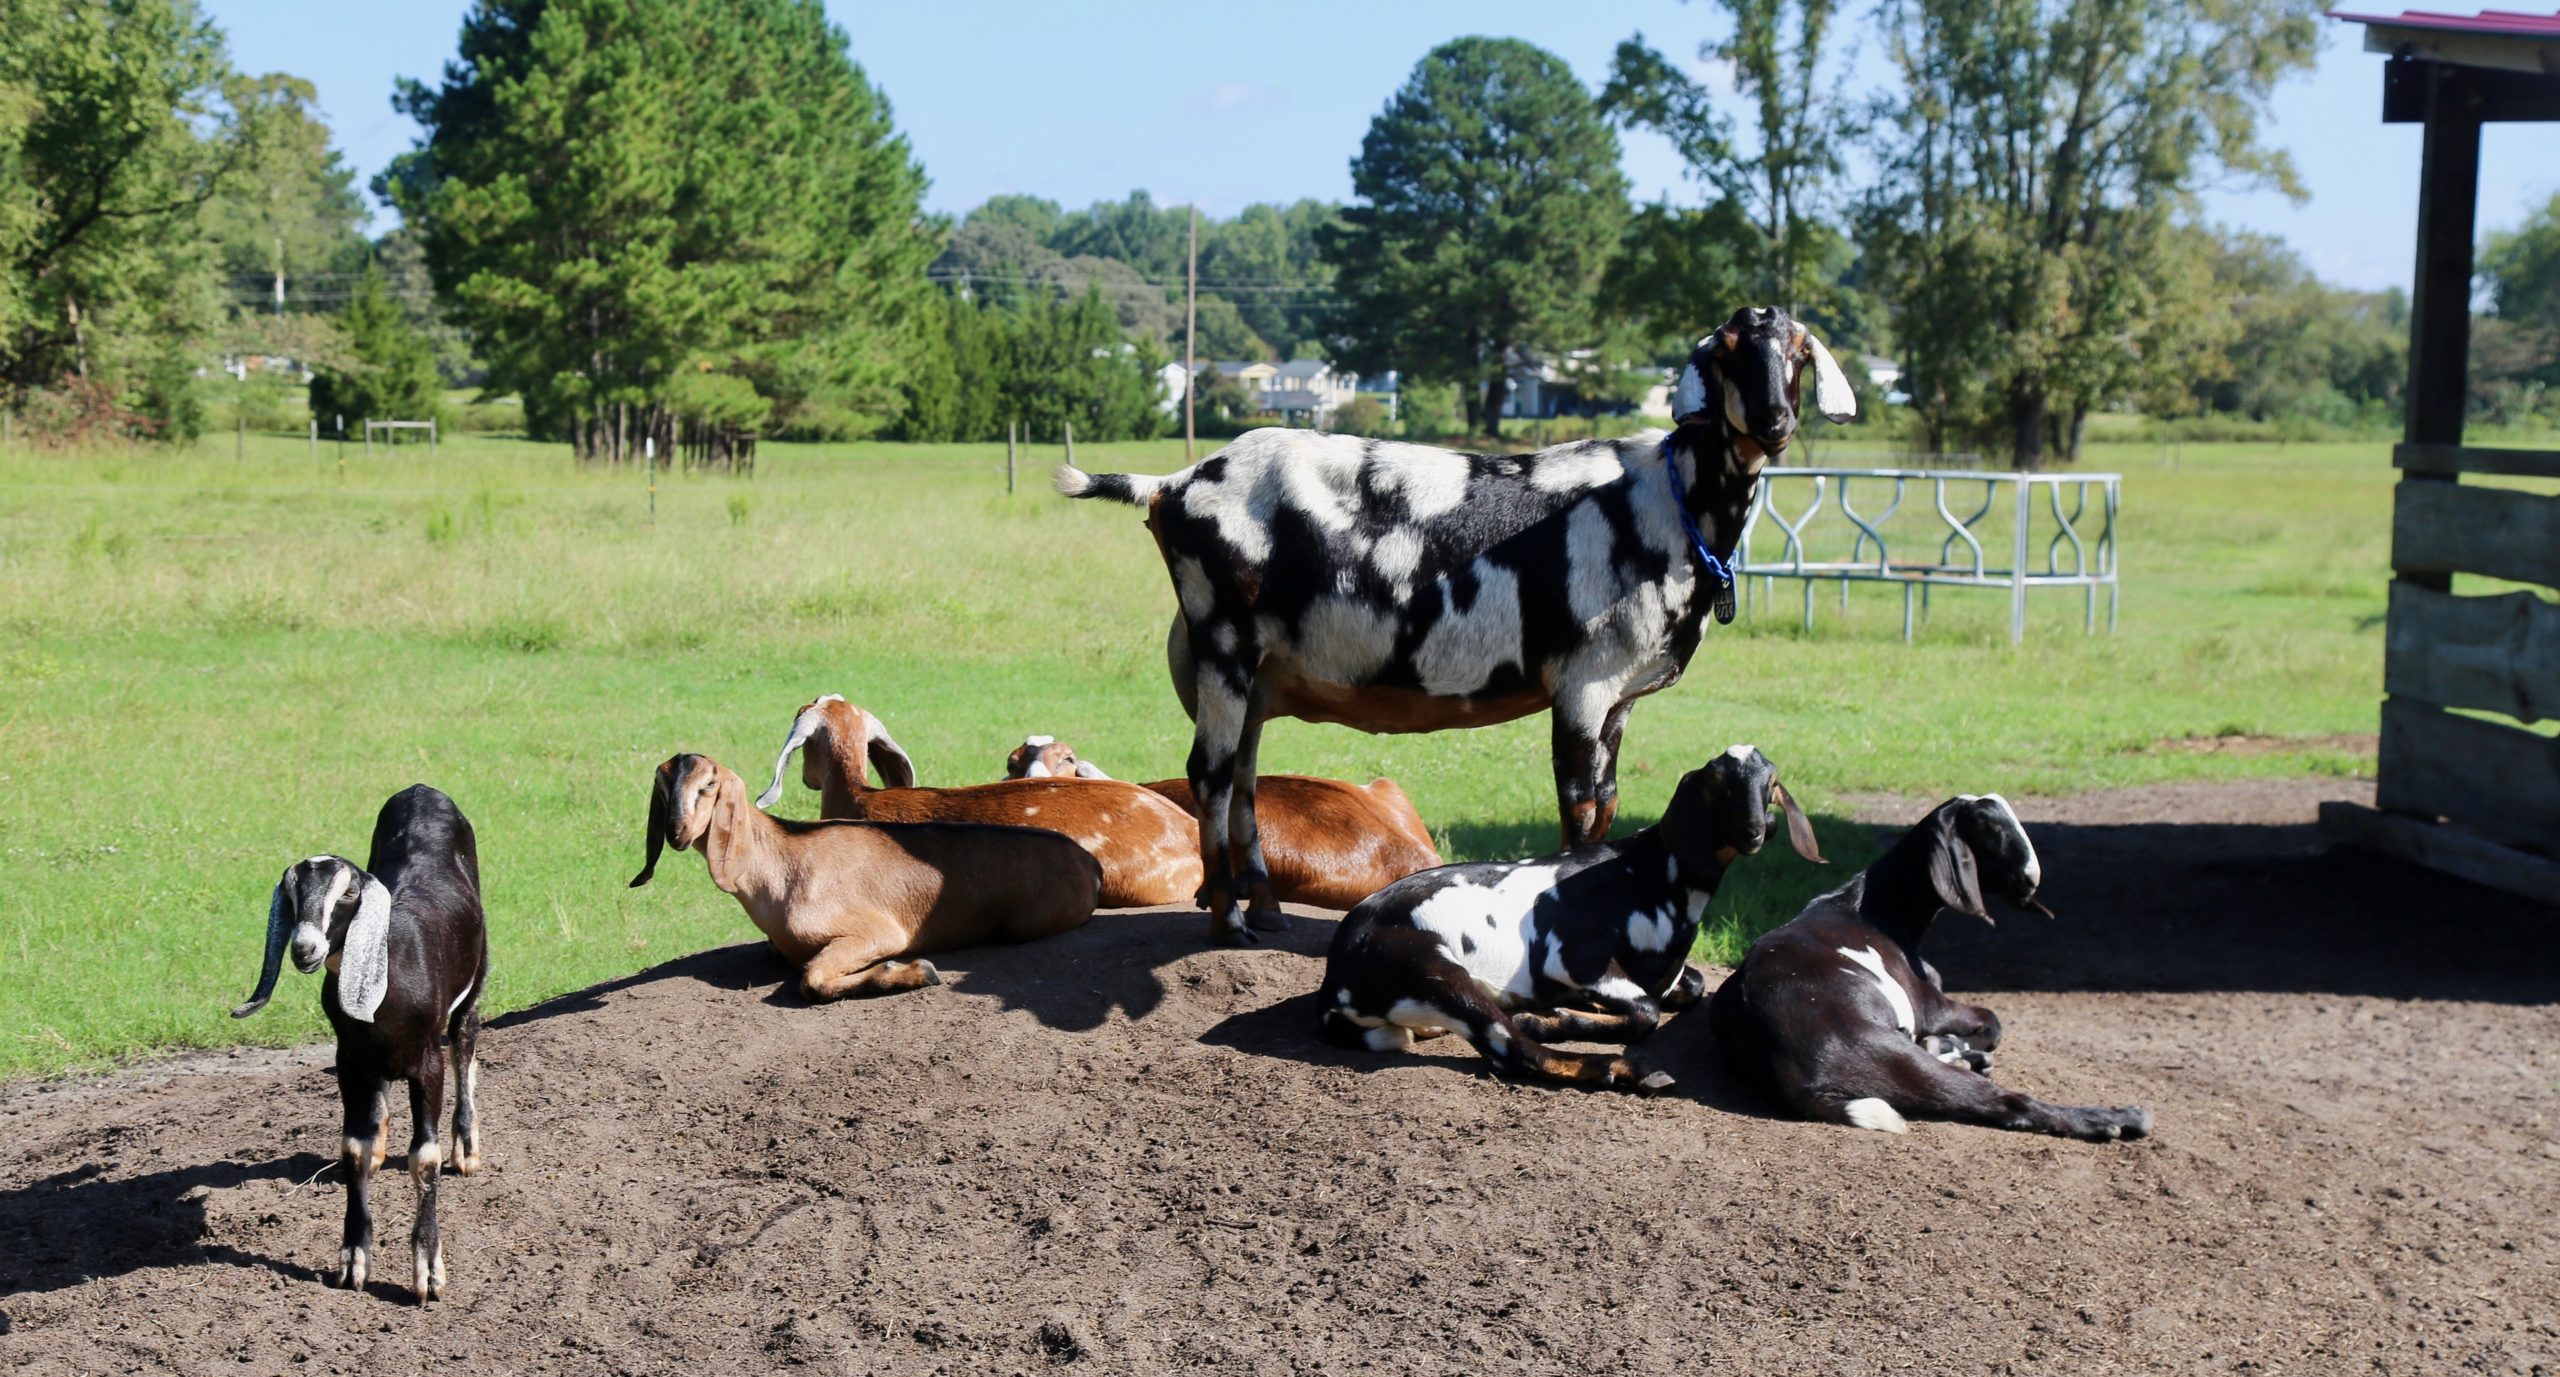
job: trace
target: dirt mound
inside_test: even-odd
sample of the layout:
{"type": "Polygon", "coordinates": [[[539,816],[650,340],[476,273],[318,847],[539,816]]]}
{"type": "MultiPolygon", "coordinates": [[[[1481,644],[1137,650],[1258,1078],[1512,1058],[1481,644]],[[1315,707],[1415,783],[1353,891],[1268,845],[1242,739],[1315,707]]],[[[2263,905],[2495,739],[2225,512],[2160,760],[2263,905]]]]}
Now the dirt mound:
{"type": "MultiPolygon", "coordinates": [[[[1932,1124],[1901,1138],[1772,1120],[1713,1068],[1702,1019],[1677,1020],[1642,1052],[1682,1076],[1674,1095],[1651,1101],[1493,1081],[1464,1050],[1377,1058],[1319,1044],[1310,1001],[1329,921],[1248,953],[1201,950],[1198,915],[1112,915],[1061,941],[954,957],[949,988],[849,1005],[803,1007],[778,960],[753,945],[707,952],[509,1018],[487,1036],[482,1093],[491,1171],[446,1186],[451,1300],[423,1313],[383,1280],[354,1296],[318,1284],[337,1252],[336,1109],[323,1054],[207,1058],[113,1078],[0,1092],[0,1354],[21,1371],[950,1372],[1669,1371],[2531,1370],[2560,1363],[2559,957],[2550,913],[2365,857],[2323,855],[2306,819],[2333,784],[2206,786],[2031,804],[2061,921],[1943,925],[1932,958],[2009,1024],[2001,1078],[2058,1101],[2147,1104],[2160,1121],[2153,1141],[2105,1148],[1932,1124]]],[[[405,1285],[408,1188],[394,1161],[379,1197],[388,1280],[405,1285]]]]}

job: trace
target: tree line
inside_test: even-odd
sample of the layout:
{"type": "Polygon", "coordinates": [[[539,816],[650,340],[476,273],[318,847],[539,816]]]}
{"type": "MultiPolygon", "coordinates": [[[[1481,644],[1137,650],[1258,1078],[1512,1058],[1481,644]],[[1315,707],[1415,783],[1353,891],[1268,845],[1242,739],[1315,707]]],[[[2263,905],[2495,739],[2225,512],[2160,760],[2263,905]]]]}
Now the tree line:
{"type": "MultiPolygon", "coordinates": [[[[1111,440],[1171,426],[1158,371],[1192,342],[1202,360],[1316,358],[1406,383],[1405,428],[1496,433],[1519,370],[1549,365],[1594,401],[1634,401],[1739,303],[1788,304],[1848,360],[1869,352],[1899,363],[1903,443],[2041,463],[2075,456],[2093,415],[2114,411],[2290,428],[2387,426],[2405,373],[2406,300],[2326,286],[2282,243],[2208,224],[2201,189],[2244,182],[2300,194],[2290,164],[2261,137],[2269,93],[2315,55],[2318,5],[2301,0],[1886,0],[1852,11],[1831,0],[1700,0],[1724,33],[1693,48],[1732,77],[1718,90],[1641,33],[1622,41],[1596,90],[1554,55],[1515,39],[1459,38],[1432,50],[1386,99],[1351,161],[1353,196],[1198,217],[1141,192],[1081,209],[1004,195],[952,221],[924,211],[926,177],[878,88],[813,0],[478,0],[437,80],[403,83],[395,102],[425,133],[369,187],[402,225],[368,240],[366,206],[299,77],[238,73],[194,0],[0,1],[0,400],[34,430],[74,438],[193,435],[233,370],[280,358],[311,368],[310,414],[323,419],[432,415],[458,381],[521,399],[525,427],[608,463],[648,450],[722,463],[769,436],[993,439],[1014,424],[1111,440]],[[1635,128],[1665,135],[1687,165],[1700,205],[1631,202],[1618,139],[1635,128]],[[1853,90],[1843,33],[1884,45],[1890,82],[1853,90]],[[1196,231],[1200,305],[1187,338],[1183,283],[1196,231]]],[[[2560,418],[2560,197],[2482,248],[2485,311],[2474,336],[2475,416],[2518,425],[2560,418]]],[[[1249,423],[1254,401],[1209,369],[1196,399],[1213,427],[1249,423]]]]}

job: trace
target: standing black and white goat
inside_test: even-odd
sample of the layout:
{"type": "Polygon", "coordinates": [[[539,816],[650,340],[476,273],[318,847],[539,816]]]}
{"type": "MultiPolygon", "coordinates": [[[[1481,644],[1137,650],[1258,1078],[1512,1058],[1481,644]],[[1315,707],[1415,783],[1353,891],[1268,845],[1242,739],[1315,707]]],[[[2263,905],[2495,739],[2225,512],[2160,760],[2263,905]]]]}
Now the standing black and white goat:
{"type": "Polygon", "coordinates": [[[1617,842],[1602,841],[1534,861],[1465,863],[1423,871],[1392,883],[1353,907],[1336,931],[1319,995],[1321,1030],[1330,1041],[1385,1052],[1443,1032],[1456,1032],[1504,1071],[1655,1092],[1674,1083],[1665,1072],[1643,1073],[1624,1057],[1593,1057],[1554,1051],[1543,1044],[1561,1040],[1631,1043],[1651,1034],[1665,1013],[1694,1005],[1703,991],[1703,977],[1685,961],[1705,912],[1728,866],[1763,846],[1772,807],[1784,811],[1790,843],[1807,860],[1822,861],[1809,823],[1778,781],[1774,766],[1752,746],[1739,745],[1682,778],[1660,822],[1617,842]]]}
{"type": "Polygon", "coordinates": [[[1213,938],[1251,941],[1235,905],[1249,900],[1253,927],[1286,927],[1262,858],[1253,810],[1260,725],[1273,716],[1338,723],[1374,732],[1413,732],[1498,723],[1552,707],[1553,768],[1566,846],[1601,840],[1614,817],[1618,744],[1634,700],[1677,682],[1695,650],[1710,603],[1721,621],[1733,616],[1731,555],[1764,465],[1796,432],[1800,383],[1811,372],[1816,410],[1837,421],[1856,414],[1850,384],[1822,346],[1781,308],[1745,309],[1700,342],[1681,374],[1674,398],[1675,431],[1561,446],[1523,456],[1488,456],[1296,430],[1254,430],[1188,469],[1163,477],[1057,471],[1060,492],[1142,505],[1180,599],[1167,648],[1175,688],[1197,725],[1187,773],[1195,797],[1213,938]]]}
{"type": "Polygon", "coordinates": [[[2113,1109],[2054,1106],[2002,1088],[1986,1075],[2002,1029],[1992,1011],[1946,998],[1937,973],[1918,952],[1935,914],[1946,907],[1989,920],[1984,893],[2051,917],[2034,895],[2042,880],[2040,862],[2016,814],[1998,794],[1960,796],[1940,805],[1865,871],[1755,942],[1739,968],[1717,989],[1709,1012],[1719,1045],[1735,1072],[1785,1108],[1803,1117],[1899,1134],[1911,1116],[2100,1141],[2147,1136],[2152,1116],[2139,1107],[2113,1109]]]}
{"type": "Polygon", "coordinates": [[[368,1185],[385,1154],[389,1082],[408,1081],[413,1131],[408,1163],[419,1193],[413,1243],[414,1289],[422,1304],[443,1294],[446,1275],[436,1211],[437,1179],[447,1154],[436,1132],[443,1101],[448,1039],[458,1084],[453,1113],[453,1167],[468,1176],[481,1166],[481,1143],[475,1107],[478,1000],[486,984],[488,956],[474,831],[454,803],[438,790],[419,783],[391,797],[378,816],[365,869],[335,855],[319,855],[288,867],[272,895],[262,969],[255,993],[232,1013],[245,1018],[269,1002],[288,946],[298,969],[308,974],[326,967],[321,1004],[336,1034],[347,1206],[338,1286],[362,1289],[374,1244],[368,1185]]]}

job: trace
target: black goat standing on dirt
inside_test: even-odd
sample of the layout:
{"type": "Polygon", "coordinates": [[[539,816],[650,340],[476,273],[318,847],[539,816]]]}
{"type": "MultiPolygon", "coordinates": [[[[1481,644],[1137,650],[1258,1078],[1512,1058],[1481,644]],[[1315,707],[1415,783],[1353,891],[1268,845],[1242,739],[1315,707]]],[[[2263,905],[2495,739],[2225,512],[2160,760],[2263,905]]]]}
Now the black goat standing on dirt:
{"type": "Polygon", "coordinates": [[[2148,1136],[2153,1121],[2146,1110],[2058,1107],[2000,1087],[1987,1074],[2002,1028],[1992,1011],[1946,998],[1938,974],[1918,953],[1936,913],[1946,907],[1989,920],[1984,892],[2051,918],[2034,896],[2042,880],[2040,861],[2015,813],[1999,795],[1964,795],[1940,805],[1862,873],[1754,943],[1739,968],[1714,993],[1709,1014],[1718,1044],[1735,1073],[1800,1117],[1895,1133],[1906,1131],[1906,1115],[2100,1141],[2148,1136]]]}
{"type": "Polygon", "coordinates": [[[1365,899],[1345,916],[1334,937],[1318,998],[1321,1031],[1332,1042],[1386,1052],[1443,1032],[1456,1032],[1502,1070],[1655,1093],[1674,1083],[1666,1072],[1641,1072],[1630,1060],[1553,1051],[1551,1041],[1635,1042],[1651,1034],[1665,1014],[1695,1004],[1704,980],[1686,961],[1706,910],[1728,866],[1762,848],[1772,809],[1783,810],[1791,846],[1809,861],[1822,861],[1810,825],[1758,750],[1740,744],[1682,778],[1660,822],[1619,841],[1603,841],[1537,860],[1455,864],[1404,877],[1365,899]]]}
{"type": "Polygon", "coordinates": [[[365,869],[337,856],[319,855],[288,867],[272,895],[263,965],[255,993],[232,1014],[244,1018],[267,1004],[289,945],[297,968],[308,974],[326,967],[321,1003],[335,1032],[348,1200],[338,1286],[362,1289],[374,1244],[368,1184],[384,1157],[388,1083],[407,1080],[414,1127],[408,1162],[419,1193],[413,1247],[415,1292],[422,1304],[443,1294],[445,1270],[436,1211],[437,1179],[446,1155],[435,1131],[443,1102],[448,1038],[458,1085],[453,1114],[453,1168],[465,1176],[478,1170],[482,1153],[475,1108],[478,1000],[486,985],[488,957],[474,829],[447,795],[420,783],[390,798],[378,816],[365,869]]]}
{"type": "Polygon", "coordinates": [[[1709,604],[1725,622],[1733,616],[1731,556],[1765,464],[1793,438],[1803,375],[1814,374],[1814,408],[1837,422],[1855,416],[1855,395],[1828,351],[1781,308],[1746,309],[1698,343],[1674,390],[1674,432],[1564,445],[1523,456],[1489,456],[1297,430],[1254,430],[1188,469],[1163,477],[1057,470],[1060,492],[1142,505],[1180,599],[1167,650],[1176,691],[1197,724],[1187,774],[1197,808],[1205,880],[1201,896],[1216,941],[1252,941],[1236,905],[1247,900],[1253,928],[1287,926],[1264,864],[1254,813],[1259,735],[1265,719],[1288,716],[1385,733],[1495,724],[1551,707],[1553,767],[1566,847],[1602,840],[1614,815],[1619,741],[1634,700],[1677,682],[1696,649],[1709,604]]]}

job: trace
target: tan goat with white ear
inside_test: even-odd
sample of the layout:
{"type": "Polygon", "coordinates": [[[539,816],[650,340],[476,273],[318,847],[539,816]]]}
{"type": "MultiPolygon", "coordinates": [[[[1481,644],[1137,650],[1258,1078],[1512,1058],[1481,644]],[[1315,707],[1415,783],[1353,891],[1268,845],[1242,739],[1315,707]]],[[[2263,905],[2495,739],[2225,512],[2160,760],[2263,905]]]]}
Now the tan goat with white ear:
{"type": "Polygon", "coordinates": [[[1145,788],[1109,780],[1031,779],[949,788],[916,788],[912,762],[873,715],[831,693],[801,708],[775,764],[772,783],[755,804],[766,809],[781,797],[791,754],[803,751],[802,782],[821,793],[821,817],[879,822],[971,822],[1050,829],[1068,836],[1092,854],[1103,870],[1103,907],[1150,907],[1193,903],[1201,880],[1194,819],[1176,805],[1145,788]],[[865,765],[877,768],[887,788],[871,788],[865,765]]]}
{"type": "Polygon", "coordinates": [[[1027,941],[1074,929],[1089,920],[1101,892],[1101,868],[1074,840],[1044,829],[961,824],[887,825],[847,821],[803,822],[775,819],[749,806],[742,779],[705,756],[679,753],[658,767],[651,796],[645,867],[630,885],[647,884],[665,845],[702,851],[715,884],[738,900],[778,953],[803,968],[802,989],[811,1000],[902,991],[940,983],[939,972],[922,954],[976,945],[1027,941]]]}

